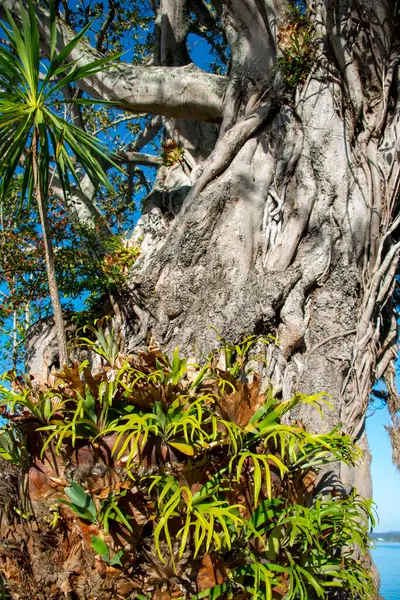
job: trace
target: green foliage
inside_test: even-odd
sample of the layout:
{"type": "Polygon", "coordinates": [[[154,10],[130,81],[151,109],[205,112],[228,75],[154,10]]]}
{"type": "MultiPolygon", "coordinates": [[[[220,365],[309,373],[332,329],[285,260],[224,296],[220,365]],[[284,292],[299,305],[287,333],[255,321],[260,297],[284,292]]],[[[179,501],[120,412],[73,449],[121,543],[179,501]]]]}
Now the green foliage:
{"type": "Polygon", "coordinates": [[[103,324],[107,322],[108,318],[106,317],[101,319],[95,320],[93,325],[84,325],[82,328],[82,333],[93,335],[93,339],[81,336],[79,345],[83,345],[92,348],[96,354],[106,361],[111,367],[115,367],[120,353],[120,343],[115,337],[111,328],[107,329],[103,329],[103,324]]]}
{"type": "Polygon", "coordinates": [[[9,600],[10,597],[7,591],[7,584],[5,576],[3,572],[4,571],[0,571],[0,600],[9,600]]]}
{"type": "MultiPolygon", "coordinates": [[[[85,73],[63,53],[57,58],[55,48],[59,46],[53,17],[61,17],[72,30],[79,31],[79,44],[87,40],[105,56],[104,68],[121,54],[127,63],[146,64],[152,55],[156,34],[156,14],[148,3],[125,0],[109,3],[78,0],[74,3],[33,0],[32,7],[47,10],[50,6],[52,64],[56,63],[57,74],[48,69],[48,60],[38,61],[33,9],[25,10],[25,24],[17,30],[3,18],[3,25],[10,35],[17,38],[24,57],[31,56],[32,60],[24,60],[16,70],[17,54],[9,45],[7,36],[3,34],[1,44],[3,61],[1,69],[6,84],[17,86],[17,96],[9,95],[1,100],[12,102],[16,107],[15,118],[24,110],[28,116],[30,85],[39,102],[37,113],[41,132],[39,144],[43,168],[48,157],[51,162],[50,176],[43,171],[43,185],[48,179],[50,195],[54,184],[58,196],[48,198],[48,209],[53,245],[56,250],[56,274],[63,310],[78,311],[83,308],[87,309],[87,320],[99,315],[98,306],[103,302],[103,293],[113,293],[120,288],[130,261],[110,247],[106,257],[95,258],[97,248],[110,232],[127,237],[138,220],[135,205],[150,191],[156,170],[130,164],[125,174],[115,169],[106,171],[111,161],[106,162],[93,151],[85,154],[86,160],[95,159],[109,176],[110,187],[96,167],[97,185],[93,203],[99,211],[87,228],[77,217],[71,204],[62,207],[59,200],[58,167],[64,169],[66,192],[68,187],[80,194],[73,172],[82,180],[79,155],[85,135],[92,136],[92,141],[109,159],[116,155],[104,150],[104,145],[116,152],[134,150],[136,138],[150,122],[152,117],[125,113],[112,104],[102,103],[93,104],[79,86],[85,73]],[[7,75],[11,69],[17,75],[12,83],[7,75]],[[23,69],[29,74],[26,81],[20,76],[23,69]],[[41,81],[36,85],[32,76],[40,75],[41,81]],[[53,139],[49,133],[54,128],[53,139]]],[[[4,278],[0,300],[0,326],[5,335],[0,340],[4,369],[22,367],[25,333],[30,324],[52,313],[45,267],[43,241],[37,226],[38,217],[36,205],[28,200],[32,185],[32,127],[18,168],[11,179],[12,167],[10,162],[9,175],[0,210],[0,269],[4,278]],[[20,175],[20,167],[26,168],[26,176],[20,175]]],[[[209,71],[226,73],[230,54],[217,11],[209,4],[213,27],[205,27],[200,13],[190,10],[187,15],[190,31],[196,31],[196,41],[189,40],[188,52],[198,44],[198,35],[205,41],[209,54],[209,71]]],[[[150,153],[161,153],[160,144],[166,133],[161,130],[151,143],[150,153]]],[[[178,148],[165,158],[168,165],[183,159],[183,148],[178,148]]],[[[4,137],[5,163],[18,158],[4,137]]],[[[9,139],[17,141],[12,134],[9,139]]]]}
{"type": "Polygon", "coordinates": [[[93,523],[97,521],[97,512],[95,504],[91,498],[82,487],[74,482],[73,481],[70,488],[63,488],[70,501],[59,499],[59,501],[65,504],[82,519],[87,520],[93,523]]]}
{"type": "MultiPolygon", "coordinates": [[[[258,371],[263,364],[265,342],[252,336],[234,347],[222,340],[221,354],[214,353],[203,366],[191,365],[175,351],[171,360],[154,347],[133,356],[122,356],[111,331],[94,326],[84,330],[91,335],[80,341],[99,353],[104,365],[98,373],[92,373],[86,363],[65,370],[46,386],[37,386],[9,374],[14,390],[2,389],[1,403],[11,409],[2,445],[7,459],[18,462],[18,456],[11,446],[21,438],[21,418],[34,423],[30,439],[36,439],[39,456],[70,455],[73,448],[91,448],[98,453],[102,447],[111,458],[105,469],[110,477],[108,485],[93,483],[94,474],[78,481],[71,480],[59,502],[61,507],[67,505],[79,520],[96,528],[91,535],[92,550],[108,565],[118,567],[123,553],[125,566],[135,564],[135,572],[142,580],[143,595],[156,586],[174,586],[174,574],[184,582],[186,598],[224,598],[241,594],[255,600],[284,597],[288,600],[307,600],[311,594],[324,598],[328,589],[336,587],[347,590],[351,597],[373,598],[372,580],[353,551],[354,544],[364,553],[367,548],[367,531],[373,520],[370,502],[359,497],[354,489],[345,489],[338,484],[319,491],[315,490],[319,467],[335,460],[354,465],[361,455],[351,439],[337,428],[326,434],[312,434],[300,423],[281,419],[302,402],[321,412],[331,407],[323,394],[308,396],[298,394],[286,401],[277,400],[269,383],[264,391],[258,371]],[[205,591],[200,579],[186,574],[199,572],[204,561],[217,561],[222,578],[205,591]],[[115,540],[129,540],[128,547],[115,540]]],[[[53,525],[57,528],[62,521],[62,511],[53,525]]]]}
{"type": "Polygon", "coordinates": [[[102,294],[117,292],[124,284],[128,273],[135,263],[140,253],[140,249],[136,247],[131,246],[128,240],[120,236],[115,235],[110,237],[105,243],[106,252],[99,260],[90,262],[85,264],[85,276],[84,287],[89,291],[90,295],[87,304],[89,305],[98,302],[99,298],[102,294]]]}
{"type": "Polygon", "coordinates": [[[286,9],[285,16],[286,24],[280,29],[278,42],[283,55],[277,58],[277,65],[283,76],[284,81],[289,88],[294,88],[299,84],[304,83],[315,61],[318,47],[318,40],[312,23],[307,13],[303,13],[298,6],[289,5],[286,9]]]}
{"type": "Polygon", "coordinates": [[[26,449],[26,440],[24,435],[20,432],[17,433],[14,429],[8,429],[1,432],[0,437],[0,457],[11,462],[15,465],[25,467],[29,464],[29,460],[26,449]]]}
{"type": "MultiPolygon", "coordinates": [[[[22,362],[26,330],[29,325],[50,312],[43,240],[38,234],[38,215],[36,206],[29,207],[21,199],[22,175],[14,178],[8,196],[2,201],[2,213],[4,228],[0,230],[0,269],[5,285],[0,296],[0,327],[7,336],[1,339],[4,357],[12,356],[12,364],[4,368],[17,367],[22,362]]],[[[94,232],[77,230],[71,217],[61,204],[52,197],[48,203],[48,211],[54,245],[57,249],[56,258],[56,274],[64,308],[72,312],[79,299],[84,297],[86,310],[74,313],[73,320],[78,326],[82,326],[97,315],[104,314],[104,297],[108,294],[117,294],[125,282],[126,274],[133,266],[139,254],[139,249],[130,245],[125,236],[112,236],[104,244],[107,253],[97,258],[89,252],[89,246],[95,246],[94,232]]]]}
{"type": "Polygon", "coordinates": [[[78,0],[73,4],[67,4],[63,6],[66,22],[70,22],[72,27],[80,29],[89,23],[94,22],[90,32],[94,46],[107,54],[129,50],[133,52],[135,64],[142,64],[153,50],[154,44],[153,36],[154,16],[149,6],[127,0],[122,0],[107,7],[104,2],[98,1],[87,2],[83,0],[78,0]]]}
{"type": "Polygon", "coordinates": [[[232,547],[232,534],[243,522],[239,515],[239,509],[244,508],[239,504],[231,504],[225,499],[217,499],[215,492],[222,493],[224,490],[222,485],[211,486],[205,483],[194,495],[188,486],[181,486],[174,476],[158,476],[150,478],[153,480],[149,488],[149,493],[156,485],[158,493],[157,507],[158,511],[158,524],[154,532],[154,541],[156,550],[164,564],[165,560],[162,554],[160,540],[164,538],[173,560],[173,548],[170,529],[175,515],[182,515],[182,521],[183,525],[176,534],[176,539],[180,541],[179,555],[182,556],[190,537],[193,541],[195,559],[201,550],[208,552],[212,548],[218,552],[223,547],[230,551],[232,547]]]}
{"type": "Polygon", "coordinates": [[[171,139],[167,139],[162,145],[162,155],[163,161],[166,166],[171,166],[175,164],[183,161],[184,155],[184,148],[171,139]]]}
{"type": "MultiPolygon", "coordinates": [[[[48,198],[48,209],[53,245],[56,250],[56,275],[63,309],[73,312],[84,309],[86,314],[77,317],[81,323],[100,315],[98,307],[104,302],[103,294],[114,293],[119,289],[132,260],[115,251],[113,239],[105,256],[95,256],[100,243],[110,232],[127,239],[137,220],[136,204],[150,191],[156,170],[129,165],[127,172],[107,171],[113,190],[102,180],[98,181],[93,202],[99,210],[88,227],[80,223],[70,203],[67,207],[60,204],[57,164],[62,162],[71,175],[71,165],[81,180],[83,173],[78,164],[82,138],[73,149],[59,126],[53,140],[48,135],[47,146],[51,167],[49,181],[55,185],[57,196],[48,198]]],[[[0,300],[0,326],[5,335],[0,340],[4,369],[22,367],[26,328],[52,312],[46,275],[43,241],[37,226],[38,219],[37,208],[21,193],[22,189],[30,191],[28,172],[31,168],[32,135],[28,135],[20,166],[27,169],[26,177],[15,174],[5,187],[0,212],[0,269],[4,278],[0,300]]],[[[54,2],[51,19],[58,13],[73,30],[80,32],[80,43],[87,39],[110,61],[121,53],[124,61],[145,65],[154,49],[155,33],[155,12],[145,3],[133,3],[127,0],[109,3],[78,0],[74,5],[54,2]]],[[[58,84],[68,72],[70,66],[68,57],[57,67],[61,70],[56,77],[47,76],[47,60],[42,60],[36,70],[42,80],[46,77],[44,94],[51,91],[46,107],[58,123],[75,126],[72,142],[78,125],[81,132],[100,139],[99,146],[111,159],[115,155],[106,151],[103,144],[116,152],[134,148],[136,138],[152,118],[125,113],[112,104],[100,103],[93,105],[79,87],[80,82],[77,64],[73,65],[68,85],[62,88],[58,84]]],[[[202,25],[200,15],[191,11],[187,16],[193,29],[206,41],[210,54],[211,70],[225,73],[229,58],[229,51],[215,10],[210,5],[215,27],[208,29],[202,25]]],[[[3,34],[1,44],[5,60],[15,54],[3,34]]],[[[151,143],[151,152],[160,153],[160,143],[166,133],[160,132],[151,143]]],[[[79,195],[80,191],[73,176],[67,176],[64,181],[79,195]]],[[[171,164],[183,159],[183,147],[170,156],[171,164]]],[[[55,124],[44,114],[42,134],[55,124]]],[[[55,62],[56,31],[53,22],[51,45],[55,62]]],[[[33,0],[33,7],[48,9],[51,3],[33,0]]],[[[111,162],[100,159],[99,164],[106,171],[111,162]]],[[[14,31],[4,18],[3,24],[12,36],[14,31]]],[[[43,148],[38,144],[44,160],[46,152],[46,143],[43,139],[43,148]]],[[[25,84],[21,79],[17,86],[20,92],[25,84]]],[[[32,27],[29,42],[33,43],[34,31],[32,27]]],[[[26,11],[28,24],[33,12],[26,11]]],[[[25,30],[21,27],[20,34],[23,43],[25,30]]]]}
{"type": "Polygon", "coordinates": [[[92,542],[92,546],[94,550],[102,559],[105,562],[111,566],[115,565],[122,566],[121,559],[125,551],[122,549],[118,552],[110,559],[110,554],[108,546],[100,536],[96,536],[92,534],[91,536],[92,542]]]}
{"type": "MultiPolygon", "coordinates": [[[[33,155],[38,151],[40,183],[44,197],[48,197],[50,164],[54,164],[65,195],[70,189],[70,174],[79,183],[79,178],[71,156],[71,152],[96,186],[100,184],[113,191],[101,163],[102,159],[111,162],[111,157],[103,148],[100,142],[60,116],[55,107],[68,102],[57,97],[60,89],[95,73],[110,65],[110,58],[100,59],[81,67],[74,61],[68,64],[67,59],[89,29],[90,23],[84,28],[56,55],[56,40],[55,13],[51,14],[50,35],[51,57],[42,81],[40,77],[43,70],[40,60],[40,43],[36,17],[32,1],[30,0],[28,13],[21,5],[22,30],[18,26],[5,6],[7,26],[0,20],[0,27],[9,44],[9,48],[0,45],[0,153],[2,157],[0,164],[0,196],[5,197],[16,170],[28,147],[28,153],[24,161],[24,176],[21,194],[32,196],[34,175],[33,170],[34,164],[33,155]],[[37,134],[39,141],[37,150],[35,138],[37,134]]],[[[84,104],[93,102],[77,97],[67,103],[84,104]]]]}
{"type": "MultiPolygon", "coordinates": [[[[117,505],[114,495],[105,502],[101,502],[97,509],[93,500],[83,487],[73,481],[70,487],[64,489],[65,493],[69,499],[68,501],[60,498],[59,502],[68,506],[80,519],[88,521],[92,523],[97,523],[103,527],[106,534],[109,532],[109,520],[113,518],[117,520],[118,517],[122,523],[127,526],[128,530],[132,533],[132,529],[125,517],[120,510],[117,505]]],[[[93,550],[107,563],[111,565],[121,565],[120,559],[124,552],[123,548],[114,555],[112,559],[110,557],[109,548],[102,538],[92,534],[91,536],[93,550]]]]}
{"type": "Polygon", "coordinates": [[[130,533],[133,533],[132,527],[118,506],[118,502],[127,495],[127,491],[117,492],[113,491],[108,496],[97,503],[97,506],[90,495],[85,490],[82,486],[72,481],[71,486],[63,489],[69,500],[59,499],[59,502],[65,504],[82,519],[98,525],[103,528],[106,535],[108,535],[110,526],[110,520],[114,520],[123,524],[130,533]]]}
{"type": "MultiPolygon", "coordinates": [[[[42,456],[50,445],[55,441],[55,451],[60,452],[65,442],[69,440],[74,448],[77,439],[93,439],[108,426],[110,419],[115,419],[117,415],[123,413],[123,407],[116,409],[112,406],[113,402],[120,393],[119,383],[115,381],[108,381],[106,373],[92,376],[87,361],[79,365],[76,361],[72,368],[65,367],[64,372],[59,374],[55,385],[36,386],[31,380],[23,378],[17,378],[11,371],[4,377],[12,383],[13,390],[5,386],[0,386],[0,401],[3,406],[10,410],[10,414],[16,417],[22,411],[33,416],[37,424],[38,432],[45,432],[45,438],[42,449],[42,456]]],[[[17,430],[12,428],[8,435],[17,435],[17,430]]]]}
{"type": "MultiPolygon", "coordinates": [[[[111,57],[102,58],[80,67],[77,60],[69,62],[69,58],[91,26],[90,22],[56,55],[57,34],[55,4],[50,1],[50,58],[45,65],[41,60],[38,24],[32,0],[28,1],[28,10],[21,4],[20,8],[22,27],[18,25],[5,6],[5,20],[0,22],[0,28],[5,40],[0,46],[0,200],[2,205],[14,201],[14,212],[21,208],[29,214],[31,201],[35,195],[43,237],[41,259],[45,258],[46,269],[54,315],[60,343],[60,358],[66,363],[67,351],[56,276],[48,216],[48,200],[50,193],[50,171],[57,177],[65,199],[71,194],[71,180],[80,186],[82,168],[97,190],[103,187],[113,194],[113,189],[104,169],[105,164],[121,169],[112,159],[116,156],[106,151],[101,142],[66,118],[68,105],[85,106],[94,104],[91,100],[82,97],[65,100],[60,96],[63,89],[106,68],[110,63],[111,57]],[[22,177],[17,176],[18,169],[23,169],[22,177]]],[[[13,364],[17,363],[17,345],[19,314],[15,293],[18,287],[15,266],[6,277],[13,311],[13,364]]],[[[11,262],[26,263],[24,255],[27,251],[27,240],[23,238],[23,244],[11,262]]],[[[2,248],[2,254],[10,255],[17,240],[13,237],[2,234],[2,238],[11,238],[11,247],[8,252],[2,248]]],[[[35,255],[37,237],[37,226],[33,228],[34,247],[29,248],[29,255],[35,255]]],[[[23,300],[25,311],[29,312],[29,300],[24,296],[23,300]]]]}

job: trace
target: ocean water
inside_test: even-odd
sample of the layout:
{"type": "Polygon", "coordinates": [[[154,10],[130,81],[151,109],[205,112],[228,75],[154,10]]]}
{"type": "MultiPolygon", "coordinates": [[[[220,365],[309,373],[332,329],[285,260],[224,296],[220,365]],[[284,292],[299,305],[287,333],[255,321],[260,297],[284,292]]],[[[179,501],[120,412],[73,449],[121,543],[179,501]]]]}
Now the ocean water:
{"type": "Polygon", "coordinates": [[[384,600],[400,600],[400,543],[389,543],[377,542],[375,549],[372,549],[372,557],[379,571],[381,580],[380,593],[384,600]]]}

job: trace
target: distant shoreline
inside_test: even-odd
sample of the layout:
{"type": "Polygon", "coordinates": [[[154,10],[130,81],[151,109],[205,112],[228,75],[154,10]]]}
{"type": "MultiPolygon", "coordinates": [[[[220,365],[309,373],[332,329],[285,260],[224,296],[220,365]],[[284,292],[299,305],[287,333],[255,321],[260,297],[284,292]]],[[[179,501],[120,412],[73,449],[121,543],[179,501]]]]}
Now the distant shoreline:
{"type": "Polygon", "coordinates": [[[369,537],[374,543],[400,543],[400,532],[395,532],[371,533],[369,537]]]}

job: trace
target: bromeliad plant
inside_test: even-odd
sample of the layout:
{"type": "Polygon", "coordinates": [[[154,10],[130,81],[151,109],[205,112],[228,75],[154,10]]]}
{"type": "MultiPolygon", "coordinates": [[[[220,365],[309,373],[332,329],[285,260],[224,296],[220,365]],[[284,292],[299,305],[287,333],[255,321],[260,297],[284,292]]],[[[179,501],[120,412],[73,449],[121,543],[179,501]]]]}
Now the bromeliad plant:
{"type": "Polygon", "coordinates": [[[91,22],[79,32],[60,52],[56,54],[57,30],[54,1],[50,2],[50,54],[48,63],[41,62],[37,19],[32,0],[28,0],[28,13],[21,4],[20,10],[22,26],[17,24],[5,6],[5,22],[0,21],[0,29],[6,41],[5,45],[0,46],[0,198],[5,198],[18,167],[24,172],[21,194],[23,198],[28,194],[29,200],[34,196],[37,203],[44,243],[49,288],[56,326],[61,367],[68,362],[66,339],[56,277],[50,227],[47,211],[50,183],[50,170],[57,172],[60,184],[66,197],[70,190],[70,176],[80,185],[76,165],[80,165],[96,187],[103,186],[112,193],[112,189],[102,165],[103,160],[119,169],[98,140],[64,118],[57,107],[66,103],[89,104],[93,101],[82,98],[67,101],[60,99],[60,92],[64,87],[83,79],[107,67],[112,58],[107,57],[79,67],[79,61],[69,61],[69,57],[90,27],[91,22]]]}
{"type": "Polygon", "coordinates": [[[298,84],[304,83],[312,68],[316,61],[318,48],[318,38],[316,34],[314,26],[307,11],[303,11],[298,3],[293,4],[289,3],[285,12],[285,23],[280,29],[278,36],[279,45],[282,55],[277,58],[277,66],[283,77],[284,82],[288,88],[294,90],[298,84]]]}
{"type": "MultiPolygon", "coordinates": [[[[200,599],[235,598],[305,600],[314,596],[325,598],[329,589],[342,588],[354,598],[372,598],[374,594],[371,578],[354,551],[355,544],[361,553],[366,551],[368,526],[373,520],[370,503],[337,483],[324,490],[318,488],[320,466],[337,460],[353,465],[360,456],[351,439],[337,428],[326,434],[309,433],[300,422],[289,423],[282,418],[301,402],[320,412],[330,407],[323,394],[310,397],[299,394],[280,402],[267,382],[263,387],[257,366],[264,359],[253,350],[261,342],[254,336],[233,347],[222,340],[222,354],[214,354],[203,366],[191,365],[176,350],[171,360],[154,347],[130,357],[119,354],[111,333],[90,327],[83,341],[99,354],[103,366],[94,374],[86,363],[66,369],[46,385],[10,377],[14,390],[2,389],[2,402],[9,412],[6,433],[18,438],[30,424],[30,445],[37,450],[31,456],[31,469],[23,464],[29,475],[37,465],[57,462],[58,476],[48,474],[46,496],[58,502],[58,519],[52,521],[52,531],[63,536],[79,527],[87,544],[86,562],[112,582],[119,567],[119,578],[125,578],[131,597],[200,599]]],[[[4,457],[18,464],[20,456],[7,446],[4,457]]]]}

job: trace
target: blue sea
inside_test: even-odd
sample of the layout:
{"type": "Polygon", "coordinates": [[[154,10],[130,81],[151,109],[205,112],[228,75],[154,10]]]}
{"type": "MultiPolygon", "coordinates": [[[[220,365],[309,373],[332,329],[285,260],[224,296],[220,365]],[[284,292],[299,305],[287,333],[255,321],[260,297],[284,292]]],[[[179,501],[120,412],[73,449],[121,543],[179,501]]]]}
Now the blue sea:
{"type": "Polygon", "coordinates": [[[372,549],[372,557],[379,571],[381,580],[380,593],[384,600],[400,600],[400,543],[389,543],[377,542],[375,549],[372,549]]]}

